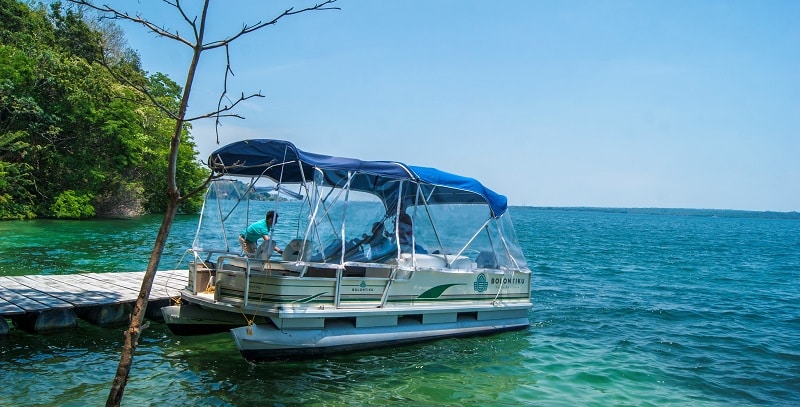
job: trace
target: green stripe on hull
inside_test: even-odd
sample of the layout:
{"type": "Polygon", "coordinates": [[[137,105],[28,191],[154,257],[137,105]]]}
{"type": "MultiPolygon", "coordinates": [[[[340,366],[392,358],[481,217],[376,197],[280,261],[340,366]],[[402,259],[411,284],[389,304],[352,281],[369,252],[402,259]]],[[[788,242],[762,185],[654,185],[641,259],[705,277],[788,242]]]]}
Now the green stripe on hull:
{"type": "Polygon", "coordinates": [[[433,287],[434,288],[429,289],[418,296],[419,299],[433,299],[437,298],[441,296],[445,290],[453,286],[462,285],[465,284],[444,284],[446,285],[441,285],[433,287]]]}

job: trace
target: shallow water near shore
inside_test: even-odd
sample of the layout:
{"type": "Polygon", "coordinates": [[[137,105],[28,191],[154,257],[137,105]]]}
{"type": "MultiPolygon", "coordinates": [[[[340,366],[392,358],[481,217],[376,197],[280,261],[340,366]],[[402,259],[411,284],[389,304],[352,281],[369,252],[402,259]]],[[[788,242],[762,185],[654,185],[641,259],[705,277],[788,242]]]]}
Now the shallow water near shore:
{"type": "MultiPolygon", "coordinates": [[[[533,273],[533,302],[530,329],[485,337],[454,339],[313,360],[250,364],[241,359],[229,333],[179,338],[154,321],[142,335],[122,405],[280,406],[285,405],[640,405],[800,405],[800,219],[772,214],[698,210],[607,210],[511,207],[517,234],[533,273]]],[[[100,328],[80,321],[77,331],[35,336],[15,329],[0,344],[0,406],[104,405],[119,358],[123,328],[100,328]]],[[[0,276],[144,270],[161,219],[157,215],[131,220],[0,222],[0,276]]],[[[185,268],[181,260],[194,235],[196,216],[177,217],[160,269],[185,268]]]]}

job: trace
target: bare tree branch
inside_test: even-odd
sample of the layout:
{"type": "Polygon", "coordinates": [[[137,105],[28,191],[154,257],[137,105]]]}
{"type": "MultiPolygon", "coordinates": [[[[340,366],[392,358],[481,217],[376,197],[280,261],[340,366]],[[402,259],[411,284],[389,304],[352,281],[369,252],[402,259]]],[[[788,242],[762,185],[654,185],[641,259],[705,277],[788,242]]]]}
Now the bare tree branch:
{"type": "Polygon", "coordinates": [[[243,94],[235,101],[229,106],[228,105],[224,106],[213,112],[211,112],[202,115],[184,119],[186,121],[192,121],[203,118],[220,117],[234,117],[242,119],[245,118],[237,114],[221,114],[231,110],[236,107],[239,103],[255,97],[264,97],[262,94],[259,93],[246,96],[243,94]]]}
{"type": "Polygon", "coordinates": [[[223,174],[217,174],[215,175],[212,171],[203,183],[197,187],[186,193],[181,195],[178,202],[183,202],[200,193],[207,188],[210,182],[216,179],[220,178],[224,176],[223,174]]]}
{"type": "Polygon", "coordinates": [[[275,24],[281,19],[285,17],[310,11],[327,10],[342,10],[338,7],[332,7],[328,6],[338,0],[327,0],[312,6],[295,11],[293,7],[286,10],[276,17],[269,21],[265,22],[258,22],[252,25],[245,24],[241,30],[241,31],[225,39],[208,43],[203,45],[203,49],[207,50],[225,46],[241,36],[271,25],[275,24]]]}
{"type": "MultiPolygon", "coordinates": [[[[188,46],[193,48],[196,46],[192,42],[180,36],[178,32],[172,33],[164,27],[160,27],[154,24],[138,15],[132,16],[126,12],[119,11],[107,5],[98,6],[86,0],[69,0],[74,3],[86,6],[101,13],[109,14],[106,16],[102,16],[101,19],[124,20],[132,22],[143,26],[149,30],[149,31],[161,36],[175,40],[188,46]]],[[[165,0],[166,3],[170,4],[170,3],[165,0]]]]}
{"type": "Polygon", "coordinates": [[[190,19],[181,6],[179,0],[176,0],[174,4],[167,0],[162,0],[166,3],[176,8],[180,13],[189,26],[191,26],[193,29],[195,40],[199,39],[199,33],[197,32],[196,19],[196,15],[194,19],[190,19]]]}
{"type": "MultiPolygon", "coordinates": [[[[223,89],[218,100],[217,109],[218,113],[220,111],[220,107],[222,104],[223,98],[230,100],[227,96],[227,91],[228,75],[235,76],[231,68],[229,47],[227,43],[225,46],[226,62],[226,66],[223,81],[223,89]]],[[[217,114],[215,120],[215,129],[216,143],[219,144],[219,129],[221,126],[221,120],[220,122],[221,115],[217,114]]],[[[234,105],[239,103],[237,101],[234,105]]]]}

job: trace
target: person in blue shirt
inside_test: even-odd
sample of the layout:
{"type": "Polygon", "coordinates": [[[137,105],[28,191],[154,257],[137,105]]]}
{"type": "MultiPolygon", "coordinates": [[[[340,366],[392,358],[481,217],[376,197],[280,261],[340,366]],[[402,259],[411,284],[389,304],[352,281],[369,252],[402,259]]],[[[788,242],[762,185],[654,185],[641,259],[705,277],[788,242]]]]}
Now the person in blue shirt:
{"type": "MultiPolygon", "coordinates": [[[[278,214],[275,211],[271,210],[266,213],[265,219],[261,220],[250,225],[242,231],[238,239],[243,251],[245,255],[252,257],[256,253],[258,239],[262,238],[266,242],[270,242],[270,232],[278,218],[278,214]]],[[[282,255],[282,250],[273,244],[273,250],[282,255]]]]}

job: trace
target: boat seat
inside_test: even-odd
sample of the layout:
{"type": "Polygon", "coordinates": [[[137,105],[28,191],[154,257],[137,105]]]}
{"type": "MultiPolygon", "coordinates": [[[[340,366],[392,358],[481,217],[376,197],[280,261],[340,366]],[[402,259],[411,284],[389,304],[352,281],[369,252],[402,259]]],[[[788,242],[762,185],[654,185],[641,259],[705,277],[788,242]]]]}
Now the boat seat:
{"type": "Polygon", "coordinates": [[[446,260],[450,262],[450,269],[463,269],[470,270],[474,268],[474,264],[472,260],[466,256],[444,255],[439,254],[434,256],[440,256],[446,258],[446,260]]]}
{"type": "MultiPolygon", "coordinates": [[[[449,269],[463,269],[470,270],[474,268],[474,264],[470,258],[466,256],[461,256],[437,254],[427,254],[417,253],[414,255],[416,262],[416,266],[419,268],[442,269],[448,268],[447,263],[449,260],[450,264],[449,269]]],[[[412,255],[409,253],[401,253],[400,258],[399,265],[407,267],[412,267],[412,255]]]]}
{"type": "Polygon", "coordinates": [[[497,268],[497,262],[495,257],[493,253],[489,251],[481,251],[477,257],[475,261],[478,268],[497,268]]]}
{"type": "MultiPolygon", "coordinates": [[[[422,268],[441,269],[446,267],[446,263],[443,257],[427,254],[418,254],[414,255],[414,259],[418,268],[422,268]]],[[[412,254],[408,253],[401,253],[398,264],[401,266],[410,267],[414,266],[414,261],[412,261],[412,254]]]]}
{"type": "Polygon", "coordinates": [[[231,266],[246,269],[249,265],[251,270],[256,271],[260,271],[264,269],[265,264],[265,260],[255,259],[243,257],[227,257],[227,263],[231,266]]]}
{"type": "Polygon", "coordinates": [[[292,239],[283,250],[282,260],[287,261],[307,261],[310,257],[314,243],[311,241],[305,241],[302,239],[292,239]]]}
{"type": "Polygon", "coordinates": [[[269,260],[273,252],[274,254],[275,242],[271,239],[263,241],[257,248],[253,256],[255,259],[264,260],[269,260]]]}
{"type": "Polygon", "coordinates": [[[338,262],[341,255],[342,246],[341,244],[341,240],[335,239],[330,242],[321,252],[318,250],[313,252],[313,255],[308,257],[306,261],[315,262],[338,262]]]}

